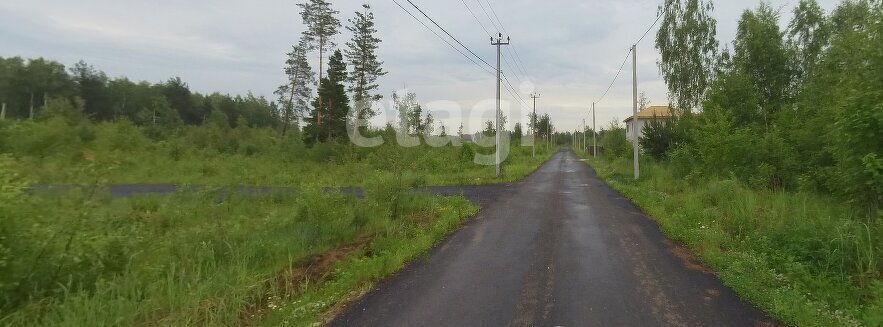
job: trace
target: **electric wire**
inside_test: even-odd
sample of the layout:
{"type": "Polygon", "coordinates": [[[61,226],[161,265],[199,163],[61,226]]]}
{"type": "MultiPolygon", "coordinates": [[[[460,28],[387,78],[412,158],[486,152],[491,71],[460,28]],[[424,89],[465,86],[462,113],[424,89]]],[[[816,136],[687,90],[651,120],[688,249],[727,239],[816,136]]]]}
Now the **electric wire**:
{"type": "Polygon", "coordinates": [[[600,98],[594,102],[596,104],[600,103],[606,96],[622,72],[626,63],[628,59],[632,53],[632,49],[630,47],[629,50],[624,59],[619,69],[610,84],[600,98]]]}
{"type": "Polygon", "coordinates": [[[444,42],[453,49],[469,60],[477,66],[484,72],[489,74],[494,75],[494,73],[485,69],[482,65],[477,62],[471,57],[467,55],[461,50],[455,46],[422,21],[409,11],[397,1],[393,0],[394,3],[416,20],[428,30],[434,34],[438,38],[444,42]]]}
{"type": "Polygon", "coordinates": [[[461,1],[473,17],[489,37],[493,38],[492,34],[487,29],[481,21],[473,11],[464,0],[461,0],[461,1]]]}
{"type": "MultiPolygon", "coordinates": [[[[606,96],[622,72],[626,63],[628,59],[632,54],[632,48],[629,48],[628,52],[613,80],[598,100],[594,102],[596,105],[602,101],[606,96]]],[[[656,20],[652,23],[639,39],[633,44],[635,45],[640,44],[643,40],[656,25],[660,21],[661,15],[657,14],[656,20]]]]}
{"type": "Polygon", "coordinates": [[[405,0],[410,4],[416,9],[431,22],[440,29],[452,39],[458,43],[462,47],[478,59],[493,69],[497,69],[495,67],[476,54],[476,53],[466,46],[450,33],[440,25],[421,9],[410,0],[405,0]]]}

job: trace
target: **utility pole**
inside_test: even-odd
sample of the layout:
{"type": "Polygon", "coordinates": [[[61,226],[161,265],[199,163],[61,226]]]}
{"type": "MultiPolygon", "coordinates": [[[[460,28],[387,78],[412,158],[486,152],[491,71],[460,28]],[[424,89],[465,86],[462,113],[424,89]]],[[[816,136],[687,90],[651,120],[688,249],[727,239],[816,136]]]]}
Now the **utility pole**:
{"type": "Polygon", "coordinates": [[[496,71],[497,75],[496,86],[496,109],[495,113],[496,127],[496,176],[497,178],[501,177],[501,137],[502,133],[501,122],[501,58],[501,46],[505,45],[509,45],[509,37],[506,42],[502,42],[502,34],[498,32],[498,38],[495,40],[491,38],[492,45],[496,46],[497,54],[497,67],[496,71]]]}
{"type": "Polygon", "coordinates": [[[535,159],[536,155],[537,132],[537,130],[536,121],[537,123],[536,108],[536,99],[540,97],[540,95],[535,93],[531,95],[531,98],[533,98],[533,106],[532,127],[533,145],[532,150],[533,154],[532,154],[535,159]]]}
{"type": "Polygon", "coordinates": [[[640,134],[639,127],[637,105],[638,107],[637,94],[637,74],[636,70],[637,64],[636,45],[632,45],[633,67],[633,117],[632,121],[633,141],[632,139],[633,147],[633,154],[634,176],[635,180],[638,180],[640,176],[639,159],[639,146],[638,139],[640,134]]]}
{"type": "Polygon", "coordinates": [[[595,121],[595,104],[593,101],[592,108],[592,113],[593,133],[593,157],[597,157],[597,141],[596,143],[597,133],[595,121]]]}
{"type": "Polygon", "coordinates": [[[584,152],[586,149],[586,121],[587,120],[583,119],[583,128],[581,132],[582,132],[582,144],[581,148],[584,152]]]}
{"type": "Polygon", "coordinates": [[[2,109],[0,109],[0,120],[5,120],[6,112],[6,104],[4,101],[2,104],[2,109]]]}

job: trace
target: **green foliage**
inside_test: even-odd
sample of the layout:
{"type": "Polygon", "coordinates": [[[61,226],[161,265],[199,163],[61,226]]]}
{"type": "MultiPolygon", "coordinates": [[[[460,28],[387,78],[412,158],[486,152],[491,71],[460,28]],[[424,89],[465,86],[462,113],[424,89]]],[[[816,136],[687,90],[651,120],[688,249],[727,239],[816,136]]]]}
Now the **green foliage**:
{"type": "Polygon", "coordinates": [[[711,1],[699,0],[666,0],[663,5],[659,7],[659,14],[662,18],[656,38],[656,47],[660,52],[662,58],[659,62],[660,71],[668,87],[671,99],[679,110],[690,111],[698,107],[713,76],[718,44],[716,37],[716,20],[712,17],[713,5],[711,1]]]}
{"type": "Polygon", "coordinates": [[[754,11],[745,11],[740,18],[734,43],[734,55],[733,60],[734,68],[744,75],[753,87],[758,97],[759,112],[762,126],[768,128],[775,113],[791,100],[792,64],[792,56],[783,39],[784,34],[780,31],[778,26],[779,16],[769,5],[763,3],[754,11]]]}
{"type": "Polygon", "coordinates": [[[621,158],[631,156],[633,152],[631,142],[627,139],[625,128],[616,121],[610,123],[607,129],[602,132],[600,138],[600,145],[603,147],[604,151],[614,158],[621,158]]]}
{"type": "Polygon", "coordinates": [[[177,77],[164,83],[154,84],[144,82],[134,83],[125,78],[110,79],[102,72],[83,62],[76,63],[68,72],[62,64],[41,58],[26,60],[15,58],[0,58],[0,102],[6,102],[8,108],[7,119],[29,119],[32,107],[36,118],[61,115],[71,119],[72,114],[90,119],[96,122],[127,119],[141,126],[159,126],[163,128],[173,128],[183,124],[200,125],[212,111],[224,111],[230,118],[232,123],[242,115],[250,125],[264,127],[276,127],[279,123],[275,106],[264,99],[250,94],[245,97],[215,94],[205,95],[191,92],[187,84],[177,77]]]}
{"type": "MultiPolygon", "coordinates": [[[[835,123],[835,157],[837,161],[838,178],[836,182],[839,187],[852,197],[852,201],[868,207],[873,213],[883,202],[883,140],[880,135],[883,130],[883,92],[879,91],[882,83],[873,89],[862,92],[858,92],[847,100],[845,107],[841,109],[835,123]]],[[[879,71],[883,72],[883,66],[879,71]]]]}
{"type": "Polygon", "coordinates": [[[347,77],[346,67],[341,53],[338,49],[329,59],[327,77],[321,79],[317,98],[313,102],[314,109],[307,125],[304,129],[304,136],[306,141],[326,141],[336,138],[340,138],[347,134],[346,126],[347,116],[350,111],[350,101],[343,84],[347,77]]]}
{"type": "Polygon", "coordinates": [[[382,95],[376,93],[379,86],[376,82],[379,77],[386,74],[381,67],[383,62],[378,60],[377,51],[381,40],[376,36],[377,32],[374,21],[374,15],[369,4],[363,4],[363,12],[356,11],[354,18],[349,20],[350,26],[345,27],[353,34],[352,40],[346,44],[347,48],[345,52],[347,62],[351,65],[352,70],[348,77],[349,86],[348,90],[353,93],[353,98],[357,111],[358,119],[372,118],[376,113],[371,110],[371,104],[381,99],[382,95]]]}
{"type": "Polygon", "coordinates": [[[715,273],[742,297],[788,325],[803,326],[877,326],[881,322],[879,313],[883,308],[883,241],[883,219],[864,220],[864,214],[830,196],[802,192],[796,193],[755,189],[728,177],[681,177],[677,172],[690,154],[679,148],[673,152],[671,162],[662,165],[649,162],[642,164],[642,178],[636,182],[632,177],[630,163],[624,160],[589,160],[603,178],[612,186],[634,201],[658,222],[667,235],[690,248],[714,269],[715,273]]]}
{"type": "Polygon", "coordinates": [[[289,127],[299,119],[304,118],[309,110],[309,99],[311,95],[311,86],[315,81],[315,75],[312,71],[307,59],[307,49],[309,45],[307,40],[302,38],[298,44],[292,47],[292,51],[288,53],[284,69],[287,79],[286,84],[282,85],[274,92],[279,98],[279,102],[282,112],[281,116],[282,132],[283,136],[287,134],[289,127]]]}
{"type": "Polygon", "coordinates": [[[795,48],[796,54],[798,81],[810,74],[818,61],[824,48],[828,44],[829,38],[829,25],[824,11],[815,0],[801,0],[797,7],[793,11],[794,16],[789,25],[788,35],[790,39],[791,46],[795,48]]]}
{"type": "Polygon", "coordinates": [[[683,125],[676,119],[657,119],[653,118],[644,126],[643,133],[639,140],[641,151],[659,161],[664,160],[670,150],[675,148],[684,141],[686,137],[683,125]]]}
{"type": "Polygon", "coordinates": [[[669,155],[671,159],[681,164],[675,170],[679,175],[733,177],[754,187],[767,187],[833,193],[873,214],[879,206],[881,185],[877,168],[883,153],[878,140],[882,139],[880,121],[883,66],[883,10],[880,5],[864,1],[844,1],[828,18],[814,1],[806,0],[798,4],[788,32],[789,41],[778,27],[779,15],[767,5],[743,13],[739,23],[733,59],[721,56],[719,73],[708,90],[703,110],[688,131],[688,141],[669,155]]]}
{"type": "MultiPolygon", "coordinates": [[[[3,220],[0,248],[0,287],[4,291],[0,301],[3,323],[13,325],[139,325],[160,322],[176,325],[233,325],[241,323],[241,313],[258,298],[273,294],[285,297],[279,300],[297,302],[302,282],[313,283],[309,280],[291,280],[289,284],[267,283],[290,267],[296,267],[316,255],[354,241],[361,236],[381,237],[389,241],[408,242],[421,225],[419,221],[405,219],[417,215],[444,216],[446,220],[460,221],[475,211],[463,198],[442,199],[411,192],[401,187],[372,186],[365,201],[315,188],[271,194],[238,194],[223,189],[194,193],[111,199],[89,190],[21,197],[18,182],[3,183],[1,209],[5,217],[16,217],[17,227],[8,229],[9,219],[3,220]],[[396,203],[400,214],[393,217],[387,209],[396,203]],[[14,248],[7,247],[7,240],[14,240],[14,248]],[[372,190],[388,188],[381,194],[372,190]]],[[[374,278],[366,278],[348,288],[353,289],[374,278]]],[[[454,226],[446,222],[443,234],[454,226]]],[[[395,259],[407,260],[419,252],[395,259]]],[[[372,185],[390,183],[382,178],[372,185]]],[[[2,167],[4,180],[11,175],[2,167]]],[[[420,252],[432,244],[421,243],[420,252]]]]}

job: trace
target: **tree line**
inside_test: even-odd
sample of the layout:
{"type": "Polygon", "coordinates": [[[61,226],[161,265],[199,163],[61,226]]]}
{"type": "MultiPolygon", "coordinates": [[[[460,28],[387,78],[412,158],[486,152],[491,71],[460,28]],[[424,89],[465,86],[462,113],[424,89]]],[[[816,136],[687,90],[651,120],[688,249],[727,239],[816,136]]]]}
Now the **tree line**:
{"type": "Polygon", "coordinates": [[[712,18],[713,2],[705,0],[667,0],[660,8],[661,25],[655,41],[661,53],[660,69],[680,119],[650,124],[641,141],[641,150],[659,160],[667,161],[682,175],[713,175],[735,178],[761,188],[803,190],[839,194],[873,212],[879,207],[883,193],[883,38],[883,5],[878,1],[844,0],[829,14],[814,0],[801,0],[793,10],[788,26],[779,26],[780,12],[764,2],[754,9],[744,11],[739,19],[736,37],[730,46],[721,47],[716,37],[716,20],[712,18]]]}
{"type": "Polygon", "coordinates": [[[94,121],[116,121],[125,119],[141,126],[174,127],[181,125],[203,125],[211,115],[219,115],[233,127],[243,123],[255,127],[278,127],[281,123],[276,106],[265,98],[251,94],[244,96],[232,96],[218,93],[202,94],[191,91],[187,83],[176,77],[160,83],[134,82],[125,77],[109,78],[105,73],[82,61],[67,69],[62,63],[42,58],[28,59],[18,57],[0,58],[0,102],[5,108],[4,113],[6,119],[37,119],[52,114],[79,115],[94,121]]]}

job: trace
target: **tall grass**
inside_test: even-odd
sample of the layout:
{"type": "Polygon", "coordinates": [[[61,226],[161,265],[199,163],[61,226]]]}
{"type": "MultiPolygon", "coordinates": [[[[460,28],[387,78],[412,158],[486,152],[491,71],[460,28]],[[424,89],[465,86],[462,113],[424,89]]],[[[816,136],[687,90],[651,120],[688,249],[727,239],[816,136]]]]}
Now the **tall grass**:
{"type": "MultiPolygon", "coordinates": [[[[441,198],[408,191],[414,181],[387,174],[377,174],[367,183],[365,200],[326,192],[318,187],[306,188],[295,193],[259,194],[241,194],[218,191],[113,199],[104,195],[100,188],[57,194],[22,196],[22,187],[3,187],[0,275],[1,299],[0,324],[14,326],[70,326],[235,325],[260,321],[262,317],[242,316],[250,308],[268,305],[262,298],[271,294],[281,304],[299,301],[305,283],[317,281],[295,279],[279,284],[280,273],[304,264],[312,257],[357,240],[374,240],[370,247],[388,251],[375,253],[371,260],[381,260],[368,272],[358,267],[350,269],[360,277],[350,278],[342,293],[393,271],[405,260],[431,246],[427,239],[447,232],[457,223],[474,212],[474,207],[462,197],[441,198]],[[434,227],[424,232],[426,222],[434,227]]],[[[326,306],[339,298],[323,299],[326,306]]],[[[2,176],[13,176],[4,170],[2,176]]]]}
{"type": "Polygon", "coordinates": [[[803,326],[865,325],[870,326],[883,326],[883,216],[879,213],[864,212],[826,195],[753,189],[731,179],[710,179],[691,175],[684,178],[675,178],[669,167],[648,161],[642,163],[642,179],[633,181],[630,160],[603,158],[589,161],[599,174],[612,186],[632,199],[658,221],[666,234],[690,247],[714,268],[722,279],[744,297],[788,324],[803,326]]]}
{"type": "Polygon", "coordinates": [[[456,146],[432,147],[428,145],[406,148],[395,143],[395,134],[375,132],[384,137],[386,144],[373,148],[356,147],[345,140],[306,146],[297,134],[281,137],[275,130],[245,127],[221,129],[212,125],[183,127],[179,129],[159,132],[124,122],[94,124],[87,121],[72,122],[56,117],[46,121],[0,122],[0,153],[10,154],[14,159],[14,169],[36,183],[51,184],[65,183],[84,184],[94,183],[96,178],[89,169],[94,166],[102,173],[97,179],[103,183],[162,183],[227,185],[234,184],[257,185],[301,185],[350,186],[361,185],[370,172],[398,169],[422,176],[429,183],[436,185],[486,184],[515,180],[529,173],[551,155],[552,150],[545,146],[538,147],[538,159],[531,158],[531,148],[514,144],[505,163],[505,176],[497,179],[493,167],[474,164],[474,153],[492,153],[494,149],[482,148],[472,143],[456,146]]]}

